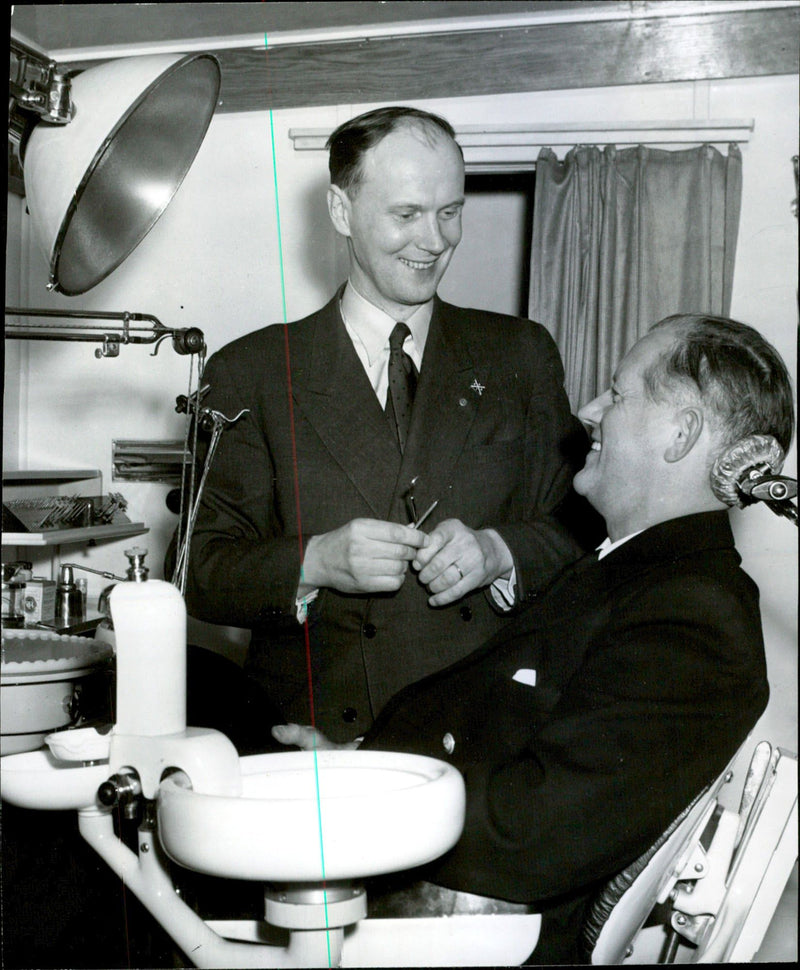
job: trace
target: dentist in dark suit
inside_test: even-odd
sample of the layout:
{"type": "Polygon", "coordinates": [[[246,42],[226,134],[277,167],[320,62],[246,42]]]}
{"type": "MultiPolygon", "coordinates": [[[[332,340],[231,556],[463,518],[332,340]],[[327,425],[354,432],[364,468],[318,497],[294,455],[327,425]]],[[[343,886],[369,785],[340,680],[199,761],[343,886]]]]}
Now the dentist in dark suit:
{"type": "Polygon", "coordinates": [[[187,592],[189,612],[200,619],[252,628],[246,670],[264,685],[291,720],[312,721],[335,741],[348,741],[366,732],[387,700],[405,685],[463,658],[507,623],[506,608],[536,596],[538,590],[584,550],[566,527],[573,475],[589,444],[568,410],[559,355],[547,331],[531,321],[447,305],[435,293],[461,236],[464,178],[463,156],[447,121],[414,109],[389,107],[343,124],[330,138],[329,212],[336,230],[348,240],[350,277],[328,305],[300,322],[261,329],[227,345],[210,358],[203,379],[211,388],[205,404],[230,416],[247,411],[220,439],[192,540],[187,592]],[[421,529],[409,525],[437,502],[421,529]]]}

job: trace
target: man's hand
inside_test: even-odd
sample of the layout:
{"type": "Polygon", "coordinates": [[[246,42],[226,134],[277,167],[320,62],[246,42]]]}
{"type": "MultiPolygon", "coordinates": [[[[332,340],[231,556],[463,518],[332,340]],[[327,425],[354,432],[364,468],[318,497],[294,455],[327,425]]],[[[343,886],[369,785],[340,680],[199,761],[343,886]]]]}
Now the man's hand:
{"type": "Polygon", "coordinates": [[[289,723],[282,725],[274,725],[271,730],[272,736],[282,744],[295,746],[305,751],[314,750],[355,750],[358,746],[358,741],[339,744],[330,741],[326,736],[316,729],[310,726],[289,723]]]}
{"type": "Polygon", "coordinates": [[[418,530],[396,523],[370,519],[355,519],[338,529],[311,538],[308,543],[301,572],[300,597],[312,589],[327,587],[346,593],[374,593],[396,591],[403,584],[409,564],[428,539],[426,535],[418,530]]]}
{"type": "Polygon", "coordinates": [[[490,584],[500,577],[509,575],[513,566],[513,558],[503,539],[493,530],[471,530],[458,519],[448,519],[438,525],[428,536],[428,541],[423,548],[419,549],[413,561],[413,567],[419,571],[419,579],[428,589],[431,594],[428,602],[433,606],[443,606],[454,602],[473,590],[490,584]]]}

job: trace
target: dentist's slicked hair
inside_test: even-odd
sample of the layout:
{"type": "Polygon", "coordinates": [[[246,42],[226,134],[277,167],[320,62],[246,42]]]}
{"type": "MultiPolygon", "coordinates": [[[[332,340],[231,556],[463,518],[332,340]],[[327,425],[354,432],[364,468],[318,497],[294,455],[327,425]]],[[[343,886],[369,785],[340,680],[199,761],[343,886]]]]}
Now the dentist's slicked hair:
{"type": "Polygon", "coordinates": [[[675,343],[648,369],[644,380],[646,393],[653,400],[661,400],[675,390],[677,385],[699,391],[701,399],[715,414],[726,447],[751,434],[773,435],[785,453],[791,445],[794,431],[794,408],[791,382],[786,366],[775,348],[753,327],[725,317],[699,314],[676,314],[659,321],[652,329],[671,328],[675,334],[675,343]]]}
{"type": "Polygon", "coordinates": [[[400,106],[380,108],[367,112],[340,125],[328,138],[325,146],[329,151],[329,170],[331,183],[350,193],[356,191],[363,177],[363,158],[366,153],[388,135],[403,127],[412,129],[432,145],[443,135],[452,140],[459,148],[453,127],[442,117],[419,109],[400,106]]]}

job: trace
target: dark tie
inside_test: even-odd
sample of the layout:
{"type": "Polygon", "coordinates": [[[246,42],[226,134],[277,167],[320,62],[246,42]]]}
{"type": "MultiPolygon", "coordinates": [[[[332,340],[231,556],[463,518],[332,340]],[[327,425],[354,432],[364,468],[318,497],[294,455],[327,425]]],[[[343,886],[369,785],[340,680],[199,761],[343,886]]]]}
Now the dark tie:
{"type": "Polygon", "coordinates": [[[388,389],[386,405],[386,413],[394,423],[401,452],[404,450],[411,416],[411,412],[417,381],[417,372],[413,362],[403,349],[403,343],[411,333],[406,323],[398,322],[394,328],[389,339],[390,350],[388,372],[388,389]]]}

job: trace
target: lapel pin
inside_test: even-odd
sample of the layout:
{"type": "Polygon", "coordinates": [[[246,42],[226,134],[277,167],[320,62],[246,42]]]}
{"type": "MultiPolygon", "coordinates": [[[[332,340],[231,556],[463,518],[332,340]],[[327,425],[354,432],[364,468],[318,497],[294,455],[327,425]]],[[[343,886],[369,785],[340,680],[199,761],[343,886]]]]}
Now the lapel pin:
{"type": "Polygon", "coordinates": [[[474,390],[478,395],[480,397],[485,389],[485,386],[480,383],[476,377],[470,386],[470,389],[474,390]]]}

